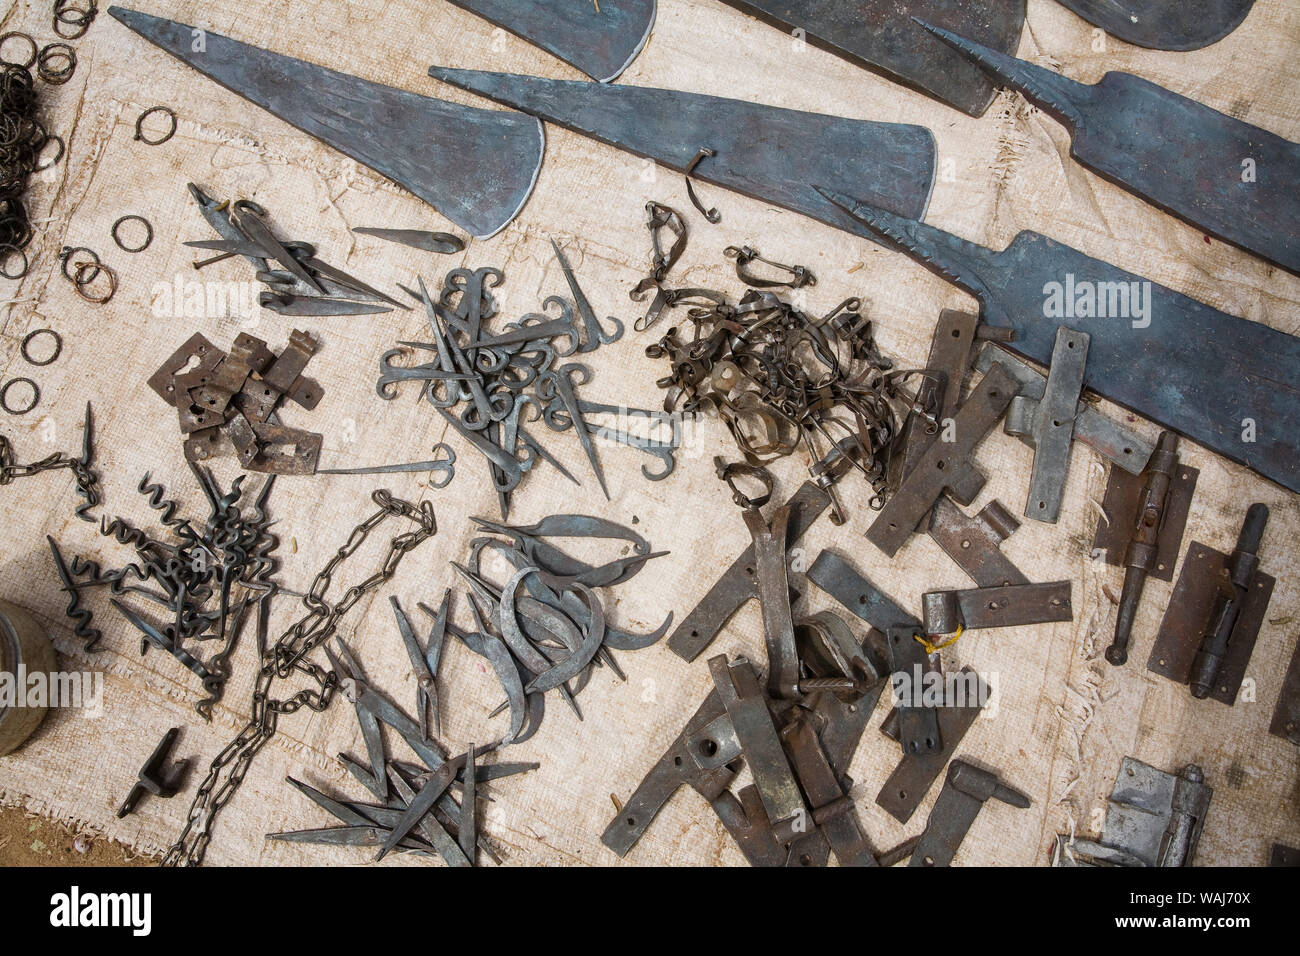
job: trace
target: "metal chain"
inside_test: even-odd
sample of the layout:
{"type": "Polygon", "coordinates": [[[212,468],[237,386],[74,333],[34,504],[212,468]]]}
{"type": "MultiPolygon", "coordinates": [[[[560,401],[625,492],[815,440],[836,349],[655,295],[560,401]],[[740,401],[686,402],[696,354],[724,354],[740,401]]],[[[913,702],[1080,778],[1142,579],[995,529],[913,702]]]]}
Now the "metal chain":
{"type": "Polygon", "coordinates": [[[180,835],[163,859],[163,866],[200,865],[210,841],[216,817],[240,787],[255,755],[276,734],[279,716],[294,713],[304,706],[319,713],[329,707],[338,684],[337,674],[305,659],[309,653],[333,635],[341,619],[360,599],[393,577],[403,557],[437,533],[432,504],[423,502],[417,507],[380,489],[371,496],[380,510],[356,526],[346,542],[320,571],[303,601],[308,613],[292,625],[265,653],[253,694],[250,721],[211,763],[209,772],[197,792],[180,835]],[[405,517],[419,525],[418,530],[394,536],[380,570],[348,589],[340,600],[331,606],[324,598],[339,567],[360,548],[372,530],[391,517],[405,517]],[[272,685],[296,672],[312,679],[317,689],[303,689],[283,700],[271,697],[272,685]]]}

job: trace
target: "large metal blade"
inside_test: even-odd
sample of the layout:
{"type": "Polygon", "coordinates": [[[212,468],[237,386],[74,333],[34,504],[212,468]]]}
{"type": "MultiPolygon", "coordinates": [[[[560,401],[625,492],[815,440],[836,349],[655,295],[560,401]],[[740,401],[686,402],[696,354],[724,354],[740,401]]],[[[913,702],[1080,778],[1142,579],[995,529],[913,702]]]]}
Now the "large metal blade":
{"type": "Polygon", "coordinates": [[[1186,51],[1199,49],[1219,41],[1235,30],[1250,12],[1255,0],[1058,0],[1066,7],[1121,40],[1147,48],[1172,51],[1186,51]]]}
{"type": "Polygon", "coordinates": [[[1009,53],[1017,50],[1025,18],[1026,0],[857,0],[722,0],[729,5],[806,40],[811,44],[977,117],[985,113],[996,91],[990,82],[917,25],[912,17],[942,26],[1009,53]]]}
{"type": "Polygon", "coordinates": [[[639,54],[648,40],[656,18],[657,0],[602,0],[594,4],[584,0],[450,0],[454,4],[471,12],[547,51],[599,82],[608,83],[617,78],[639,54]]]}
{"type": "Polygon", "coordinates": [[[1300,494],[1300,338],[1229,314],[1031,231],[1022,231],[1004,251],[994,251],[919,222],[906,220],[846,196],[826,193],[924,265],[970,292],[981,301],[984,322],[1015,329],[1017,337],[1005,347],[1042,365],[1050,362],[1057,327],[1063,324],[1091,335],[1086,387],[1300,494]]]}
{"type": "Polygon", "coordinates": [[[761,105],[740,100],[666,90],[547,79],[521,75],[431,67],[429,73],[437,79],[480,94],[683,173],[702,147],[717,151],[697,166],[694,177],[800,213],[873,240],[875,234],[811,188],[822,176],[836,188],[871,197],[871,201],[903,217],[922,218],[925,213],[934,179],[936,158],[934,138],[928,129],[913,125],[865,121],[761,105]]]}
{"type": "Polygon", "coordinates": [[[1109,71],[1097,85],[1084,85],[1061,75],[937,28],[933,32],[978,63],[1002,83],[1016,89],[1065,124],[1074,136],[1071,155],[1087,168],[1209,234],[1300,275],[1300,146],[1131,74],[1109,71]]]}
{"type": "Polygon", "coordinates": [[[472,108],[389,87],[235,41],[215,33],[119,7],[110,7],[109,13],[126,26],[225,87],[402,186],[479,239],[491,237],[509,223],[526,203],[540,170],[544,148],[544,130],[535,119],[517,114],[472,108]]]}

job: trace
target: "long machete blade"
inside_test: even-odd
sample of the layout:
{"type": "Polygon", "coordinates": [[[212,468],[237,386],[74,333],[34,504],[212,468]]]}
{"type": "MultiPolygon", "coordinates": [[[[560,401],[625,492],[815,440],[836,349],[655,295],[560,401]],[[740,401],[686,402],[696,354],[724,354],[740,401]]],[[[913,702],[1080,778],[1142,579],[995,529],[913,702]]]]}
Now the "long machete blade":
{"type": "Polygon", "coordinates": [[[1121,40],[1146,48],[1171,51],[1187,51],[1199,49],[1219,41],[1235,30],[1250,12],[1255,0],[1058,0],[1067,8],[1121,40]]]}
{"type": "Polygon", "coordinates": [[[656,18],[657,0],[602,0],[594,6],[584,0],[450,0],[453,4],[469,11],[539,47],[602,83],[612,82],[630,65],[648,41],[656,18]]]}
{"type": "Polygon", "coordinates": [[[1004,251],[994,251],[919,222],[905,220],[844,195],[826,194],[924,265],[971,293],[981,302],[984,322],[1016,329],[1016,338],[1005,347],[1044,366],[1050,362],[1057,327],[1063,323],[1092,336],[1084,386],[1300,494],[1300,338],[1219,311],[1198,301],[1031,231],[1021,231],[1004,251]],[[1128,315],[1117,314],[1116,304],[1129,303],[1128,315]],[[1134,311],[1133,302],[1144,300],[1145,306],[1134,311]]]}
{"type": "Polygon", "coordinates": [[[532,117],[463,106],[386,86],[251,46],[209,31],[203,32],[203,50],[195,51],[197,31],[191,26],[114,6],[108,12],[127,27],[225,87],[402,186],[478,238],[488,238],[506,226],[527,202],[540,169],[544,148],[544,128],[532,117]]]}
{"type": "Polygon", "coordinates": [[[923,2],[890,0],[722,0],[729,5],[807,41],[811,44],[974,116],[984,115],[996,92],[990,81],[920,28],[912,19],[914,15],[1012,53],[1018,46],[1025,18],[1027,0],[927,0],[923,2]]]}
{"type": "Polygon", "coordinates": [[[1073,133],[1072,156],[1088,169],[1205,232],[1300,275],[1300,146],[1131,74],[1111,71],[1092,87],[935,27],[934,32],[985,68],[989,73],[1059,119],[1073,133]],[[1244,177],[1241,162],[1250,157],[1259,175],[1244,177]]]}
{"type": "Polygon", "coordinates": [[[701,148],[712,148],[717,154],[704,160],[694,171],[695,178],[789,209],[876,241],[874,233],[811,188],[821,175],[838,188],[861,194],[887,210],[908,218],[924,217],[934,179],[936,160],[935,140],[928,129],[913,125],[864,121],[761,105],[739,100],[668,90],[538,78],[522,75],[434,67],[429,72],[434,78],[484,96],[683,173],[701,148]]]}

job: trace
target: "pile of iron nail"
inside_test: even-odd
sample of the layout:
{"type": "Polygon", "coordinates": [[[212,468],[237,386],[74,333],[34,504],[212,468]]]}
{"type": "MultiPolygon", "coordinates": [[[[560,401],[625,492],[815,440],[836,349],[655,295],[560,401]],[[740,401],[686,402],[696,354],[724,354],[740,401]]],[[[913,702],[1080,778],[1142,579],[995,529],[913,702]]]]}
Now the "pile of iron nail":
{"type": "Polygon", "coordinates": [[[164,487],[144,476],[137,487],[170,535],[167,540],[118,518],[100,517],[100,532],[133,549],[136,561],[108,570],[97,561],[74,555],[68,563],[52,536],[47,538],[62,585],[69,598],[67,612],[86,651],[94,651],[102,635],[91,623],[93,614],[82,602],[84,592],[105,586],[112,596],[110,603],[142,634],[141,653],[153,647],[166,651],[201,679],[206,696],[196,704],[196,711],[208,720],[230,677],[230,660],[246,621],[256,614],[260,641],[264,642],[277,562],[272,555],[279,541],[271,531],[266,505],[275,476],[268,477],[249,507],[241,508],[243,475],[234,480],[229,491],[222,492],[210,471],[191,466],[211,509],[202,526],[177,514],[179,502],[166,499],[164,487]],[[147,615],[121,600],[129,595],[158,609],[147,615]],[[199,644],[216,647],[203,661],[196,655],[199,644]]]}
{"type": "Polygon", "coordinates": [[[504,272],[493,267],[453,269],[434,298],[420,279],[416,295],[427,311],[430,341],[404,341],[381,357],[377,393],[385,400],[397,399],[399,382],[420,382],[420,395],[467,442],[485,458],[504,520],[508,516],[510,494],[538,462],[550,464],[574,484],[580,483],[527,427],[527,423],[541,418],[552,431],[574,430],[602,492],[609,496],[594,438],[608,439],[633,447],[664,462],[659,471],[642,470],[651,479],[666,477],[674,465],[673,453],[680,445],[680,429],[673,428],[669,437],[635,435],[625,428],[603,428],[588,418],[600,413],[624,413],[643,419],[656,431],[669,417],[656,412],[609,405],[582,399],[577,390],[592,380],[591,368],[579,362],[559,363],[562,358],[587,353],[621,338],[624,326],[616,319],[609,319],[610,332],[601,324],[559,245],[552,243],[573,300],[553,294],[544,301],[542,311],[488,328],[500,314],[493,290],[504,282],[504,272]],[[415,350],[431,353],[432,360],[414,365],[398,365],[396,360],[415,350]]]}
{"type": "MultiPolygon", "coordinates": [[[[747,290],[738,301],[710,288],[672,289],[665,286],[666,275],[685,249],[685,222],[670,208],[651,202],[649,224],[653,247],[653,273],[632,292],[633,299],[644,299],[653,289],[656,295],[638,329],[649,328],[674,307],[687,307],[685,320],[646,349],[647,357],[666,360],[672,371],[656,383],[666,391],[665,411],[690,414],[716,412],[727,426],[746,460],[757,465],[793,454],[802,447],[808,455],[813,473],[829,489],[828,458],[838,458],[848,443],[854,447],[849,459],[873,488],[872,508],[883,506],[889,451],[897,436],[898,408],[911,403],[900,386],[915,373],[893,370],[893,364],[877,348],[860,300],[851,297],[822,318],[813,317],[776,289],[800,290],[816,283],[807,267],[785,265],[764,258],[751,247],[730,247],[724,251],[747,290]],[[675,237],[670,250],[662,248],[665,229],[675,237]],[[759,275],[752,266],[762,264],[770,275],[759,275]]],[[[835,519],[842,524],[844,512],[836,501],[835,519]]]]}

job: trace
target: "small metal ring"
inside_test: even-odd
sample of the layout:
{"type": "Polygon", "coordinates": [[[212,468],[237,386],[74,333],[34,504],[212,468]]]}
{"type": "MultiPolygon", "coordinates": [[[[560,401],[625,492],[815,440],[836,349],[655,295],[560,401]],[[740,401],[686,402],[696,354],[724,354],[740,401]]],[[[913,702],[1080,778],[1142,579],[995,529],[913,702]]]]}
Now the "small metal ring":
{"type": "Polygon", "coordinates": [[[119,248],[129,253],[138,253],[147,249],[152,243],[154,236],[153,228],[150,222],[142,216],[135,214],[129,214],[121,217],[115,222],[111,230],[113,239],[119,248]],[[129,247],[125,245],[119,235],[119,227],[123,224],[132,221],[138,221],[145,227],[146,236],[142,245],[138,247],[129,247]]]}
{"type": "Polygon", "coordinates": [[[23,279],[29,273],[29,262],[26,252],[16,244],[5,243],[0,245],[0,277],[13,280],[23,279]],[[19,273],[11,273],[5,270],[9,257],[16,253],[22,258],[23,266],[19,273]]]}
{"type": "Polygon", "coordinates": [[[0,406],[6,413],[16,416],[23,415],[31,411],[40,403],[40,391],[35,381],[25,377],[17,377],[7,382],[0,390],[0,406]],[[33,393],[31,401],[29,405],[21,409],[11,406],[9,402],[9,390],[18,383],[25,383],[30,387],[33,393]]]}
{"type": "Polygon", "coordinates": [[[39,56],[39,48],[35,40],[30,35],[20,32],[12,31],[0,35],[0,64],[19,67],[30,70],[32,66],[36,64],[39,56]],[[3,59],[3,47],[5,42],[13,38],[19,38],[31,45],[31,56],[24,62],[19,62],[3,59]]]}
{"type": "Polygon", "coordinates": [[[44,367],[52,364],[60,357],[63,345],[63,341],[60,335],[52,329],[46,328],[39,328],[27,334],[22,341],[20,348],[22,356],[29,364],[39,367],[44,367]],[[48,335],[53,338],[55,347],[53,353],[47,358],[43,360],[33,359],[28,348],[32,340],[41,335],[48,335]]]}
{"type": "Polygon", "coordinates": [[[162,145],[171,139],[177,131],[177,114],[168,106],[155,106],[148,109],[139,116],[136,122],[134,139],[151,146],[162,145]],[[171,122],[170,128],[160,139],[152,140],[145,137],[143,130],[143,123],[147,118],[156,113],[161,113],[169,117],[171,122]]]}
{"type": "Polygon", "coordinates": [[[61,136],[57,134],[47,134],[45,142],[42,146],[41,152],[47,144],[52,141],[58,143],[58,150],[53,159],[35,166],[34,172],[41,172],[54,167],[62,160],[65,152],[65,143],[61,136]]]}
{"type": "Polygon", "coordinates": [[[69,6],[70,0],[55,0],[53,15],[53,28],[55,33],[63,39],[77,39],[85,34],[96,17],[98,11],[96,0],[88,0],[88,7],[84,9],[69,6]],[[61,25],[71,27],[75,32],[64,34],[61,29],[61,25]]]}
{"type": "MultiPolygon", "coordinates": [[[[62,270],[65,277],[68,281],[76,283],[78,279],[68,272],[67,266],[76,252],[88,252],[93,259],[93,263],[83,263],[78,265],[78,274],[82,265],[92,265],[97,267],[102,264],[98,254],[93,250],[87,247],[65,247],[60,256],[62,263],[62,270]]],[[[93,282],[98,275],[97,271],[84,281],[93,282]]]]}
{"type": "Polygon", "coordinates": [[[83,262],[76,265],[76,277],[73,281],[77,294],[84,300],[93,304],[104,304],[111,300],[117,291],[118,279],[116,271],[101,263],[97,264],[83,262]],[[107,292],[101,296],[96,296],[85,291],[101,273],[105,274],[108,278],[109,287],[107,292]],[[93,269],[94,273],[89,279],[82,279],[82,272],[87,269],[93,269]]]}
{"type": "Polygon", "coordinates": [[[77,62],[75,50],[68,43],[57,42],[48,44],[40,50],[36,60],[38,76],[47,83],[51,85],[61,85],[68,82],[75,73],[77,62]],[[52,59],[56,62],[61,58],[66,61],[66,65],[59,69],[52,69],[49,64],[52,59]]]}

